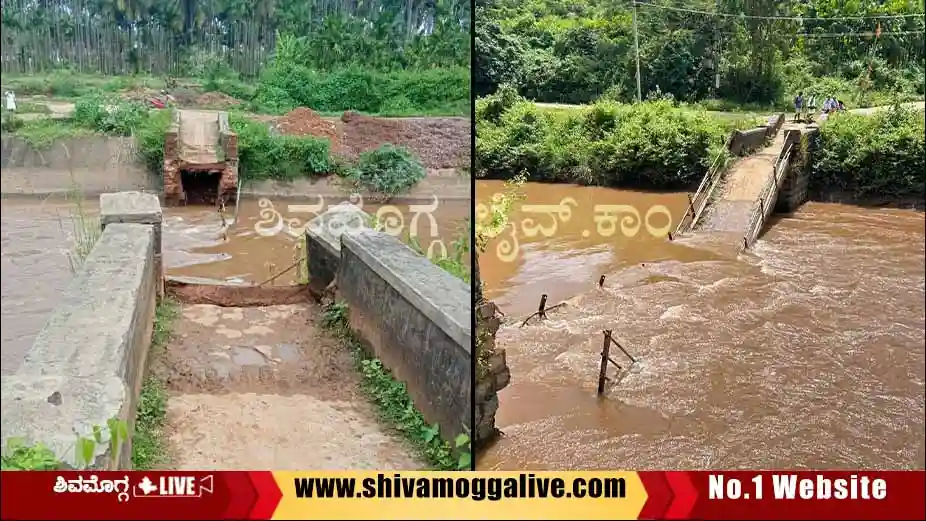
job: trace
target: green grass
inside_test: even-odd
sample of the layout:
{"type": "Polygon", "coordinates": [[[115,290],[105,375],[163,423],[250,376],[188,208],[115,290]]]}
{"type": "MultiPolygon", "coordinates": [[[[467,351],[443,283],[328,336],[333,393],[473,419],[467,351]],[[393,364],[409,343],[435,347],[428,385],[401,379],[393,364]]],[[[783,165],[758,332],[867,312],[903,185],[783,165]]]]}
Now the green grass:
{"type": "MultiPolygon", "coordinates": [[[[446,254],[437,255],[428,258],[430,261],[452,275],[468,283],[471,281],[471,273],[470,268],[466,263],[464,259],[468,257],[470,250],[470,243],[468,231],[459,233],[456,239],[451,243],[446,254]]],[[[423,256],[427,256],[427,252],[421,247],[420,243],[416,237],[409,237],[408,244],[413,250],[423,256]]]]}
{"type": "Polygon", "coordinates": [[[462,434],[457,437],[452,444],[441,439],[438,426],[428,424],[415,406],[408,392],[405,384],[395,379],[381,361],[368,355],[362,346],[360,340],[350,327],[347,303],[334,303],[325,307],[323,314],[323,326],[349,348],[353,354],[361,376],[361,386],[369,398],[377,407],[383,421],[405,437],[434,470],[470,470],[472,461],[469,436],[462,434]]]}
{"type": "Polygon", "coordinates": [[[41,95],[62,99],[69,99],[98,94],[102,92],[112,93],[140,88],[157,89],[163,89],[165,85],[165,79],[148,76],[110,76],[83,74],[76,74],[64,71],[57,71],[41,74],[33,74],[25,75],[21,74],[3,73],[2,86],[4,90],[13,90],[18,96],[41,95]]]}
{"type": "Polygon", "coordinates": [[[24,120],[18,119],[13,122],[4,124],[4,131],[9,131],[20,137],[34,148],[39,149],[46,149],[56,142],[73,138],[91,136],[99,133],[66,120],[40,118],[42,119],[24,120]]]}
{"type": "MultiPolygon", "coordinates": [[[[132,455],[133,467],[137,470],[150,470],[169,462],[168,444],[163,432],[167,409],[167,392],[163,381],[150,372],[143,383],[139,399],[132,445],[132,455]]],[[[179,312],[178,304],[172,300],[165,298],[158,303],[156,312],[148,362],[149,367],[157,357],[161,355],[170,339],[172,325],[179,312]]]]}
{"type": "Polygon", "coordinates": [[[17,100],[16,105],[16,112],[24,114],[51,114],[51,109],[46,104],[27,101],[21,101],[17,100]]]}

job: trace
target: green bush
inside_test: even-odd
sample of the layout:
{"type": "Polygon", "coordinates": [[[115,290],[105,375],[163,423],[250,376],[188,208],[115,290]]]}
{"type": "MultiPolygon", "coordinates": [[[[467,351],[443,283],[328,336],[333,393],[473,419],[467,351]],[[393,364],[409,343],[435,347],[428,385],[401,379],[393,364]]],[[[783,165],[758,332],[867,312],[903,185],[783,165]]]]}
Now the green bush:
{"type": "Polygon", "coordinates": [[[300,177],[327,174],[331,168],[329,157],[330,142],[323,138],[273,135],[266,124],[250,120],[233,114],[230,118],[230,124],[233,130],[238,133],[238,148],[240,175],[246,179],[270,178],[283,179],[292,179],[300,177]]]}
{"type": "Polygon", "coordinates": [[[357,163],[347,169],[347,179],[358,187],[390,197],[400,194],[407,190],[425,177],[427,171],[419,159],[410,151],[402,147],[385,144],[376,149],[362,153],[357,163]]]}
{"type": "Polygon", "coordinates": [[[670,102],[661,100],[632,105],[603,102],[581,109],[566,111],[549,111],[538,108],[535,104],[520,99],[496,117],[497,99],[477,100],[477,134],[476,155],[477,175],[508,179],[526,171],[532,181],[554,181],[607,186],[649,189],[674,189],[687,187],[700,181],[716,154],[720,153],[731,126],[708,116],[704,111],[675,106],[670,102]]]}
{"type": "Polygon", "coordinates": [[[148,109],[140,103],[122,101],[117,99],[97,96],[92,96],[78,100],[71,118],[72,122],[81,127],[108,135],[131,136],[148,117],[148,109]]]}
{"type": "Polygon", "coordinates": [[[172,113],[168,110],[157,110],[150,113],[148,117],[140,122],[135,134],[140,157],[150,171],[160,177],[162,173],[165,135],[172,122],[172,113]]]}
{"type": "Polygon", "coordinates": [[[321,112],[342,112],[347,110],[390,115],[429,114],[464,114],[469,112],[469,71],[462,68],[451,68],[414,71],[378,72],[357,68],[348,68],[327,72],[320,71],[301,65],[284,63],[273,65],[264,71],[252,103],[258,110],[273,113],[282,113],[299,106],[306,106],[321,112]]]}
{"type": "Polygon", "coordinates": [[[926,185],[923,180],[926,173],[925,111],[895,106],[871,116],[841,114],[824,124],[812,145],[810,189],[815,192],[838,191],[851,194],[858,199],[913,198],[922,198],[926,185]]]}

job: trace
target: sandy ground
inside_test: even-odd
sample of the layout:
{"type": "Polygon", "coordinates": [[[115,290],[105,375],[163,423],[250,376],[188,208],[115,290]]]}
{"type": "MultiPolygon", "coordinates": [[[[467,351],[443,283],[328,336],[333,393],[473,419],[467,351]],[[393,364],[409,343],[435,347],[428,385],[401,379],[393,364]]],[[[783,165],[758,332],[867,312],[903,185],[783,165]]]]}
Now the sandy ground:
{"type": "Polygon", "coordinates": [[[319,329],[320,311],[314,304],[235,308],[201,305],[183,305],[181,317],[176,321],[170,346],[154,362],[151,369],[166,380],[169,393],[167,429],[174,467],[186,469],[379,469],[412,470],[425,468],[408,446],[393,433],[386,430],[378,421],[375,409],[359,391],[359,379],[349,352],[319,329]]]}
{"type": "Polygon", "coordinates": [[[216,154],[219,139],[218,120],[218,111],[204,111],[180,110],[180,128],[179,133],[180,155],[183,161],[193,164],[212,164],[218,162],[217,153],[216,154]]]}

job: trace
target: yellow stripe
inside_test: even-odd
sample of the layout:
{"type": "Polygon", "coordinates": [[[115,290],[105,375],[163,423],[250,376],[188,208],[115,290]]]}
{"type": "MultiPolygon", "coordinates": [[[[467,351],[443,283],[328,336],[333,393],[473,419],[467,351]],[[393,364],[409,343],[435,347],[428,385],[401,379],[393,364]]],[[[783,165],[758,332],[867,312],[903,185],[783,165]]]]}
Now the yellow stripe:
{"type": "Polygon", "coordinates": [[[633,472],[546,472],[524,473],[500,472],[273,472],[283,496],[273,519],[379,519],[481,519],[636,519],[648,497],[639,476],[633,472]],[[337,484],[341,485],[340,493],[346,493],[352,477],[355,495],[368,496],[391,494],[393,498],[365,497],[321,499],[317,497],[321,492],[337,493],[337,484]],[[297,498],[296,481],[303,485],[302,490],[305,495],[312,494],[312,498],[297,498]],[[324,484],[329,487],[320,492],[319,486],[324,484]],[[522,497],[532,492],[535,498],[522,497]],[[463,493],[465,497],[448,497],[463,493]],[[564,497],[551,497],[556,492],[564,497]],[[547,498],[540,497],[546,491],[547,498]]]}

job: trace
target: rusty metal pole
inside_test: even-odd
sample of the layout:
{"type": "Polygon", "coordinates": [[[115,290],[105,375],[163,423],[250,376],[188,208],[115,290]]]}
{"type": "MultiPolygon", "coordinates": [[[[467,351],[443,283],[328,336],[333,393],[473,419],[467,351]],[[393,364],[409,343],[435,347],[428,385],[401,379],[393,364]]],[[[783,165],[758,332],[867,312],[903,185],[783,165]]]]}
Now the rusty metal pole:
{"type": "Polygon", "coordinates": [[[611,333],[611,329],[603,331],[604,338],[601,356],[600,372],[599,374],[597,394],[600,395],[604,394],[605,388],[605,383],[607,379],[607,365],[608,367],[611,333]]]}
{"type": "Polygon", "coordinates": [[[619,349],[630,359],[633,364],[637,363],[636,362],[635,358],[631,355],[629,353],[620,343],[615,340],[613,343],[616,344],[619,349]]]}
{"type": "Polygon", "coordinates": [[[538,314],[540,318],[544,319],[546,318],[545,311],[545,307],[547,300],[548,296],[547,294],[543,294],[541,298],[541,299],[538,310],[538,314]]]}

